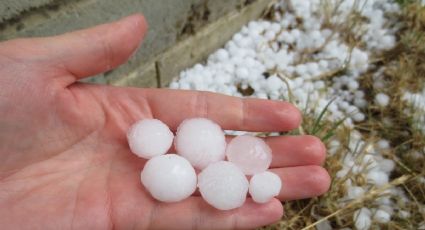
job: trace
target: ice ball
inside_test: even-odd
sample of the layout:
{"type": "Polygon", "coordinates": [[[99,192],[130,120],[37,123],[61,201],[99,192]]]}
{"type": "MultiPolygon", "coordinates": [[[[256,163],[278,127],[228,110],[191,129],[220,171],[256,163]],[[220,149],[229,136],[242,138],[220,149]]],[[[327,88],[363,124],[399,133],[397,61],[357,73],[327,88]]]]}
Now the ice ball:
{"type": "Polygon", "coordinates": [[[148,159],[152,158],[152,157],[164,154],[168,151],[172,144],[174,136],[166,124],[159,120],[155,119],[144,119],[139,121],[132,125],[128,132],[127,136],[130,148],[133,153],[140,157],[148,159]]]}
{"type": "Polygon", "coordinates": [[[249,188],[249,192],[253,200],[258,203],[265,203],[269,201],[274,197],[278,195],[281,189],[282,184],[279,176],[269,171],[266,171],[255,175],[251,178],[249,188]]]}
{"type": "Polygon", "coordinates": [[[260,138],[248,135],[244,135],[235,137],[231,140],[227,147],[226,153],[227,159],[235,164],[242,169],[243,172],[247,175],[253,175],[262,172],[266,171],[269,167],[271,163],[272,159],[272,154],[271,150],[267,144],[260,138]]]}
{"type": "Polygon", "coordinates": [[[178,128],[177,132],[175,145],[177,150],[177,153],[184,157],[195,167],[201,169],[205,168],[211,163],[223,160],[225,156],[225,148],[226,146],[225,135],[219,125],[208,119],[202,118],[191,118],[183,121],[178,128]]]}
{"type": "Polygon", "coordinates": [[[141,181],[144,186],[155,199],[165,202],[178,202],[190,196],[196,190],[197,178],[196,173],[190,162],[178,155],[174,154],[167,154],[165,155],[157,156],[147,161],[141,173],[141,181]]]}
{"type": "Polygon", "coordinates": [[[198,176],[198,186],[201,194],[205,201],[214,207],[220,210],[228,210],[241,207],[245,201],[248,190],[249,183],[246,177],[240,169],[233,163],[226,161],[219,161],[210,165],[201,172],[198,176]]]}

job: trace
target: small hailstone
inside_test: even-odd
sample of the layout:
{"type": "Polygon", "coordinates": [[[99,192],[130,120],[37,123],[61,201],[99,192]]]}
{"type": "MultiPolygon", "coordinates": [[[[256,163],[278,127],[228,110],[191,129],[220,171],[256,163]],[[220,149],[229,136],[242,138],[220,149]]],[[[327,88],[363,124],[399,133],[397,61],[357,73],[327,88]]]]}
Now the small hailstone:
{"type": "Polygon", "coordinates": [[[389,96],[383,93],[378,93],[375,97],[375,102],[378,106],[382,107],[386,107],[389,103],[390,99],[389,96]]]}
{"type": "Polygon", "coordinates": [[[359,84],[356,80],[353,80],[349,81],[347,85],[350,90],[355,90],[359,88],[359,84]]]}
{"type": "Polygon", "coordinates": [[[281,27],[279,23],[274,23],[270,26],[270,30],[276,33],[280,31],[281,29],[281,27]]]}
{"type": "Polygon", "coordinates": [[[349,65],[351,69],[355,69],[357,71],[363,72],[367,70],[368,64],[368,54],[365,52],[357,48],[354,48],[352,51],[350,65],[349,65]]]}
{"type": "Polygon", "coordinates": [[[377,162],[374,157],[370,154],[365,154],[362,159],[362,165],[367,166],[368,169],[372,169],[377,167],[378,166],[377,162]]]}
{"type": "Polygon", "coordinates": [[[385,211],[387,213],[391,216],[392,214],[393,216],[394,211],[394,207],[393,209],[394,204],[391,202],[390,204],[386,205],[380,205],[378,209],[379,210],[385,211]]]}
{"type": "Polygon", "coordinates": [[[166,124],[156,119],[144,119],[139,121],[132,125],[128,132],[127,136],[130,148],[133,153],[140,157],[148,159],[152,158],[152,157],[164,154],[168,151],[172,144],[174,136],[166,124]]]}
{"type": "Polygon", "coordinates": [[[410,212],[403,210],[399,210],[399,213],[398,213],[401,218],[409,218],[411,216],[410,212]]]}
{"type": "Polygon", "coordinates": [[[363,121],[365,119],[365,115],[363,113],[359,112],[355,114],[354,114],[352,118],[353,118],[354,121],[359,122],[363,121]]]}
{"type": "Polygon", "coordinates": [[[196,189],[196,185],[197,179],[195,170],[187,160],[182,157],[175,154],[167,154],[165,155],[157,156],[147,161],[141,173],[141,181],[144,186],[155,199],[165,202],[178,202],[190,196],[196,189]]]}
{"type": "Polygon", "coordinates": [[[314,89],[314,84],[311,82],[306,82],[303,87],[305,91],[312,93],[313,93],[314,89]]]}
{"type": "Polygon", "coordinates": [[[224,49],[220,49],[216,52],[217,60],[223,62],[227,60],[228,60],[229,56],[228,52],[224,49]]]}
{"type": "Polygon", "coordinates": [[[194,70],[200,72],[204,70],[204,66],[200,64],[196,64],[194,67],[194,70]]]}
{"type": "Polygon", "coordinates": [[[361,98],[355,98],[354,101],[354,105],[360,108],[365,108],[367,105],[367,101],[361,98]]]}
{"type": "Polygon", "coordinates": [[[283,83],[281,79],[275,75],[270,76],[266,81],[267,81],[267,87],[269,91],[275,91],[280,89],[283,85],[283,83]]]}
{"type": "Polygon", "coordinates": [[[377,142],[377,146],[381,149],[388,149],[390,148],[390,144],[388,140],[382,139],[377,142]]]}
{"type": "Polygon", "coordinates": [[[246,177],[240,169],[233,163],[226,161],[221,161],[208,165],[198,176],[198,186],[201,194],[205,201],[214,207],[220,210],[228,210],[241,207],[245,201],[248,190],[249,183],[246,177]]]}
{"type": "Polygon", "coordinates": [[[348,110],[350,105],[349,103],[345,101],[341,101],[339,104],[339,107],[344,110],[348,110]]]}
{"type": "Polygon", "coordinates": [[[225,156],[225,150],[226,144],[224,132],[222,130],[219,125],[208,119],[202,118],[191,118],[183,121],[178,128],[177,132],[175,145],[177,150],[177,153],[184,157],[196,168],[202,169],[214,162],[223,160],[225,156]]]}
{"type": "Polygon", "coordinates": [[[347,197],[351,199],[356,199],[361,197],[362,195],[363,197],[364,192],[365,192],[363,188],[359,186],[351,186],[353,187],[349,187],[347,191],[347,197]]]}
{"type": "Polygon", "coordinates": [[[226,152],[227,159],[231,162],[237,165],[247,175],[253,175],[262,172],[266,171],[269,167],[271,163],[272,159],[272,154],[271,150],[267,144],[260,138],[248,135],[243,135],[235,137],[231,140],[227,147],[226,152]]]}
{"type": "Polygon", "coordinates": [[[346,168],[343,168],[337,172],[336,175],[337,178],[342,178],[346,176],[349,172],[350,171],[346,168]]]}
{"type": "Polygon", "coordinates": [[[384,184],[388,183],[389,179],[388,175],[384,172],[376,170],[371,170],[373,171],[368,172],[366,177],[370,183],[374,184],[379,187],[379,186],[386,185],[384,184]]]}
{"type": "Polygon", "coordinates": [[[236,69],[236,76],[242,79],[244,79],[248,78],[249,74],[249,72],[247,68],[243,67],[240,67],[236,69]]]}
{"type": "Polygon", "coordinates": [[[240,33],[237,33],[233,36],[233,40],[236,42],[240,41],[243,37],[240,33]]]}
{"type": "Polygon", "coordinates": [[[330,230],[334,229],[331,224],[330,221],[329,221],[325,219],[319,223],[315,226],[317,230],[330,230]]]}
{"type": "MultiPolygon", "coordinates": [[[[391,207],[389,206],[394,204],[393,203],[390,198],[391,197],[385,196],[380,196],[382,197],[378,197],[376,200],[376,203],[383,207],[385,206],[387,207],[391,207]]],[[[384,191],[387,192],[388,192],[388,190],[384,191]]],[[[381,209],[383,209],[382,207],[381,209]]]]}
{"type": "Polygon", "coordinates": [[[383,36],[381,39],[382,44],[382,48],[387,49],[389,49],[395,46],[393,45],[397,42],[394,40],[396,40],[394,36],[390,35],[385,35],[387,36],[383,36]]]}
{"type": "Polygon", "coordinates": [[[316,81],[314,84],[315,89],[317,89],[317,90],[325,88],[326,86],[324,81],[318,80],[320,81],[316,81]]]}
{"type": "Polygon", "coordinates": [[[383,160],[379,161],[379,165],[380,169],[386,173],[390,173],[394,169],[395,165],[394,161],[390,159],[381,159],[383,160]]]}
{"type": "Polygon", "coordinates": [[[371,212],[369,209],[365,208],[361,208],[361,209],[356,211],[354,214],[355,227],[359,230],[366,230],[370,227],[372,222],[371,217],[371,212]]]}
{"type": "Polygon", "coordinates": [[[325,60],[320,60],[318,63],[319,67],[323,69],[326,69],[328,66],[328,62],[325,60]]]}
{"type": "Polygon", "coordinates": [[[319,69],[319,65],[318,64],[314,62],[309,62],[311,63],[307,63],[306,66],[308,72],[313,75],[316,75],[319,69]]]}
{"type": "Polygon", "coordinates": [[[300,64],[296,66],[295,69],[296,73],[301,76],[303,75],[307,72],[307,68],[306,65],[302,64],[300,64]]]}
{"type": "Polygon", "coordinates": [[[249,192],[253,200],[258,203],[265,203],[269,201],[274,197],[278,195],[281,189],[282,184],[280,178],[275,174],[271,172],[267,171],[264,172],[256,174],[251,178],[249,188],[249,192]]]}
{"type": "Polygon", "coordinates": [[[378,209],[373,216],[373,219],[379,223],[388,223],[391,219],[391,215],[387,212],[383,210],[378,209]]]}
{"type": "Polygon", "coordinates": [[[333,155],[336,154],[339,149],[340,149],[340,145],[339,141],[335,140],[333,140],[329,143],[329,147],[328,152],[331,154],[329,155],[333,155]]]}

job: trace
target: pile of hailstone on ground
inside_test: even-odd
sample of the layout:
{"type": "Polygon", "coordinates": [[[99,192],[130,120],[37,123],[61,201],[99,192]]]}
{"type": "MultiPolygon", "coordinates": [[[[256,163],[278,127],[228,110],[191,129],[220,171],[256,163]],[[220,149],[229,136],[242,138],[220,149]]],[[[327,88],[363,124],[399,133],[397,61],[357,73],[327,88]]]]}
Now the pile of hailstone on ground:
{"type": "MultiPolygon", "coordinates": [[[[204,64],[197,64],[192,68],[182,71],[177,79],[170,84],[170,88],[210,91],[240,97],[253,97],[277,100],[288,100],[297,105],[311,119],[321,117],[327,111],[321,122],[328,124],[341,124],[332,131],[334,135],[325,137],[329,151],[328,168],[333,167],[334,179],[330,194],[339,193],[333,197],[334,208],[355,207],[348,219],[345,215],[332,223],[326,219],[319,221],[315,227],[322,229],[330,229],[334,227],[354,227],[358,229],[368,229],[373,225],[388,224],[392,219],[407,218],[412,214],[406,208],[412,203],[411,199],[402,188],[389,183],[391,174],[396,166],[394,159],[387,158],[393,151],[390,142],[379,135],[367,133],[358,125],[367,121],[369,108],[384,110],[392,103],[391,98],[385,91],[385,68],[379,66],[379,57],[393,48],[397,43],[396,34],[400,28],[398,17],[401,12],[399,4],[389,0],[306,1],[284,0],[274,6],[267,20],[252,21],[245,26],[222,48],[210,55],[204,64]],[[371,78],[376,92],[371,95],[361,86],[365,76],[371,78]],[[366,205],[354,203],[365,198],[378,193],[378,198],[369,200],[366,205]],[[345,133],[343,137],[336,133],[345,133]],[[329,162],[334,162],[331,167],[329,162]]],[[[405,93],[402,99],[413,105],[412,109],[417,111],[416,118],[425,133],[424,119],[425,107],[425,87],[422,93],[405,93]]],[[[320,220],[324,215],[315,214],[315,220],[320,220]]],[[[420,207],[425,211],[423,203],[420,207]]]]}
{"type": "Polygon", "coordinates": [[[127,134],[130,149],[136,155],[148,160],[142,170],[141,175],[141,182],[154,199],[164,202],[176,202],[184,200],[193,194],[198,186],[202,198],[208,203],[219,210],[228,210],[240,207],[244,204],[248,191],[254,201],[258,203],[266,203],[279,194],[282,182],[277,174],[267,171],[272,161],[272,152],[268,145],[260,138],[248,135],[235,136],[227,145],[224,132],[219,125],[205,118],[191,118],[183,121],[179,126],[175,137],[166,124],[156,119],[143,119],[132,125],[127,134]],[[174,140],[177,154],[166,154],[172,146],[174,140]],[[198,176],[195,172],[195,168],[201,170],[198,176]],[[247,176],[252,176],[248,183],[247,176]]]}

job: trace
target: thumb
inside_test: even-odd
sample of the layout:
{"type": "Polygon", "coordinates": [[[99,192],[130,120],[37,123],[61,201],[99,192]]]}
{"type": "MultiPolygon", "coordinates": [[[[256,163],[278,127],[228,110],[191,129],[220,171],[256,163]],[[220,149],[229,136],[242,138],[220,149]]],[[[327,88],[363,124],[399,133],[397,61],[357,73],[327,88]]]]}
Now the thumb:
{"type": "Polygon", "coordinates": [[[129,57],[139,46],[147,30],[147,23],[142,15],[137,14],[125,18],[113,23],[105,24],[88,29],[74,32],[55,37],[45,39],[50,45],[50,51],[55,53],[59,58],[60,63],[62,67],[76,78],[75,80],[93,75],[110,70],[124,63],[129,57]]]}
{"type": "Polygon", "coordinates": [[[124,63],[129,57],[139,46],[147,30],[147,24],[143,16],[138,13],[115,22],[101,25],[91,28],[68,33],[57,36],[42,38],[34,38],[13,40],[9,42],[7,47],[20,47],[21,50],[37,50],[37,52],[25,52],[27,56],[32,54],[42,60],[41,64],[57,73],[54,77],[71,76],[73,77],[64,81],[66,86],[82,78],[98,74],[112,69],[124,63]]]}

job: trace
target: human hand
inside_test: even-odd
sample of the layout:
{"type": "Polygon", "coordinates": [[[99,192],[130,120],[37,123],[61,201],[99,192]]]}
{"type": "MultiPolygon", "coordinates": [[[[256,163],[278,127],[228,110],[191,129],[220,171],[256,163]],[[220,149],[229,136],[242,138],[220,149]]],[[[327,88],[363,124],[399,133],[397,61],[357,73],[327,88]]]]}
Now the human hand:
{"type": "Polygon", "coordinates": [[[243,99],[211,93],[162,89],[141,89],[79,83],[79,79],[109,70],[123,63],[138,47],[146,31],[147,26],[142,16],[134,15],[117,22],[54,37],[11,40],[0,44],[0,224],[4,229],[163,229],[230,229],[253,228],[268,224],[280,219],[282,215],[281,201],[313,197],[324,193],[329,187],[330,179],[326,171],[320,167],[325,158],[325,147],[317,138],[309,136],[292,136],[270,137],[265,139],[274,152],[272,170],[282,178],[283,186],[279,197],[265,204],[255,204],[249,198],[243,207],[228,211],[219,211],[209,206],[196,194],[182,202],[174,203],[161,203],[151,198],[140,182],[140,172],[146,162],[130,152],[126,139],[126,131],[133,122],[145,118],[156,118],[162,120],[174,130],[183,119],[190,117],[206,117],[213,120],[225,129],[255,131],[283,131],[295,128],[300,124],[301,116],[297,109],[288,103],[256,99],[243,99]]]}

